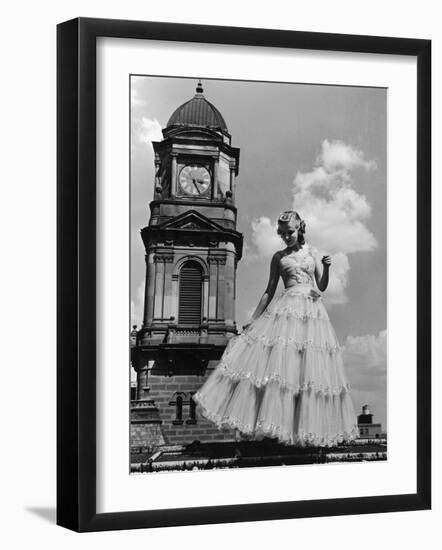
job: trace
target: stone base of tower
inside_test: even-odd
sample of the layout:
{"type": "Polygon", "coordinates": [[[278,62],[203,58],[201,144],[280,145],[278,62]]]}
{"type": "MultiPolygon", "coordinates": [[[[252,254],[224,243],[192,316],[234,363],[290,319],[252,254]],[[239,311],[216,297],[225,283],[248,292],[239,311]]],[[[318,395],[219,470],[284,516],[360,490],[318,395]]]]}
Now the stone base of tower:
{"type": "Polygon", "coordinates": [[[131,454],[142,452],[151,452],[156,448],[166,443],[162,431],[162,423],[160,418],[158,409],[152,399],[141,399],[143,400],[131,401],[130,424],[130,440],[131,454]]]}
{"type": "Polygon", "coordinates": [[[209,368],[204,373],[191,375],[177,375],[167,376],[150,374],[149,381],[150,396],[154,399],[162,422],[162,432],[166,445],[186,445],[194,441],[207,442],[235,441],[238,439],[236,430],[225,429],[219,430],[214,424],[203,417],[195,410],[192,395],[200,388],[213,370],[209,368]]]}
{"type": "Polygon", "coordinates": [[[138,374],[139,390],[138,400],[131,402],[131,452],[154,452],[160,448],[187,445],[196,441],[203,443],[238,441],[239,437],[238,431],[227,428],[220,430],[214,424],[203,417],[197,412],[192,396],[200,388],[210,375],[218,361],[213,359],[204,370],[192,370],[187,368],[184,374],[166,374],[161,366],[157,364],[149,368],[148,378],[145,371],[140,370],[138,374]]]}

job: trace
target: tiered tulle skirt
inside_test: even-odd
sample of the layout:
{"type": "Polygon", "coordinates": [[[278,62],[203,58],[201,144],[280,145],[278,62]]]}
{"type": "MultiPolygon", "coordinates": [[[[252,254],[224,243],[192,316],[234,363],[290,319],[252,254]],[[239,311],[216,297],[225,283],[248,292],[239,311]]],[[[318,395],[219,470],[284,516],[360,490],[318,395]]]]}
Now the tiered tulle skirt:
{"type": "Polygon", "coordinates": [[[199,391],[193,396],[199,413],[216,424],[220,428],[235,428],[251,439],[274,438],[285,444],[296,445],[333,446],[340,442],[354,440],[358,434],[356,416],[349,392],[350,387],[345,376],[341,352],[337,338],[319,294],[310,287],[298,285],[285,290],[269,306],[264,313],[239,335],[231,338],[220,362],[199,391]]]}

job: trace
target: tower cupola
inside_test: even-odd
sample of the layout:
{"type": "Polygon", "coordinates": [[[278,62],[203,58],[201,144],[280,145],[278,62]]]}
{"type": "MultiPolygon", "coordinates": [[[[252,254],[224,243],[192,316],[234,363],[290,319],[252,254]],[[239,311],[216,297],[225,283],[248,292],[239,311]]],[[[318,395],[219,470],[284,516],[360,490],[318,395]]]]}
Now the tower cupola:
{"type": "Polygon", "coordinates": [[[207,100],[203,94],[203,87],[200,80],[196,88],[196,92],[193,98],[179,106],[173,113],[169,119],[166,128],[177,127],[194,127],[208,128],[220,131],[224,133],[228,133],[228,129],[225,121],[219,110],[211,103],[207,100]]]}

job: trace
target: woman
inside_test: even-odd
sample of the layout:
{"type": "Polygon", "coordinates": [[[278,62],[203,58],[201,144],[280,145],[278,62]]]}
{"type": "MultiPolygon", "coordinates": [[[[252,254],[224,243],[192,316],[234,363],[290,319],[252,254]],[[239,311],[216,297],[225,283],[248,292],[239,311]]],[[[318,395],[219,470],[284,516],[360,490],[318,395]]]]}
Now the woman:
{"type": "Polygon", "coordinates": [[[285,211],[278,218],[278,233],[286,244],[286,248],[275,253],[271,261],[269,283],[251,319],[241,334],[231,339],[219,363],[200,390],[193,397],[201,415],[214,422],[221,429],[225,427],[236,428],[243,434],[258,440],[264,437],[277,438],[280,443],[295,445],[333,446],[340,442],[354,440],[358,434],[356,417],[349,393],[349,385],[345,376],[341,352],[337,338],[318,291],[325,291],[329,282],[330,256],[325,256],[319,261],[315,250],[304,241],[305,225],[296,211],[285,211]],[[281,295],[272,301],[281,276],[285,288],[281,295]]]}

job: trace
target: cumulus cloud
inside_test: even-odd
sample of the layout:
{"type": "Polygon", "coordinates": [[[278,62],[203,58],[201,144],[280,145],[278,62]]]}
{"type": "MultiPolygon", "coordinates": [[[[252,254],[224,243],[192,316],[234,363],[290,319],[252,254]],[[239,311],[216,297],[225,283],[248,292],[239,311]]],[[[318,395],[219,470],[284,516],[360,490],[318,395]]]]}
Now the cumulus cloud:
{"type": "Polygon", "coordinates": [[[366,161],[362,152],[340,141],[332,141],[324,140],[312,170],[306,173],[298,172],[293,182],[293,208],[300,212],[308,225],[309,239],[317,246],[332,253],[338,252],[349,253],[374,250],[377,245],[376,239],[366,226],[365,222],[371,215],[371,208],[366,197],[354,189],[353,184],[352,171],[358,168],[368,171],[374,169],[376,165],[373,161],[366,161]]]}
{"type": "Polygon", "coordinates": [[[132,162],[132,183],[136,185],[143,184],[149,193],[153,192],[154,170],[154,153],[152,145],[152,141],[160,141],[163,139],[160,122],[155,118],[151,118],[147,115],[149,102],[146,96],[146,92],[143,88],[143,83],[142,79],[133,77],[131,81],[131,140],[132,162]]]}
{"type": "Polygon", "coordinates": [[[268,217],[263,216],[251,222],[252,224],[252,239],[254,253],[249,251],[252,258],[256,259],[258,258],[269,257],[281,247],[283,243],[276,231],[276,223],[272,223],[268,217]]]}
{"type": "Polygon", "coordinates": [[[366,221],[371,215],[371,207],[366,197],[353,187],[353,171],[360,169],[367,171],[377,168],[374,161],[366,160],[362,152],[341,141],[324,140],[312,170],[306,173],[298,172],[293,182],[293,209],[297,210],[306,221],[309,241],[317,247],[321,255],[325,253],[331,254],[333,267],[331,271],[330,290],[324,298],[330,304],[343,304],[347,302],[346,291],[350,267],[349,253],[373,251],[377,246],[377,241],[366,225],[366,221]]]}
{"type": "Polygon", "coordinates": [[[387,354],[387,330],[382,330],[378,335],[348,336],[343,348],[344,356],[349,363],[357,365],[362,365],[367,368],[374,369],[384,368],[387,354]]]}
{"type": "Polygon", "coordinates": [[[341,252],[338,252],[332,256],[332,268],[330,272],[330,277],[328,286],[325,294],[324,295],[324,301],[329,305],[341,305],[348,302],[348,298],[345,292],[348,282],[348,276],[350,267],[347,255],[341,252]]]}
{"type": "Polygon", "coordinates": [[[138,130],[136,133],[136,139],[141,143],[145,143],[149,144],[153,141],[161,141],[163,138],[160,124],[157,119],[151,119],[142,115],[139,125],[138,130]]]}
{"type": "Polygon", "coordinates": [[[362,167],[368,170],[375,168],[377,164],[373,161],[366,161],[362,152],[347,145],[343,142],[338,140],[331,141],[327,140],[323,140],[321,152],[318,158],[319,163],[329,172],[333,170],[343,170],[347,171],[357,167],[362,167]]]}
{"type": "Polygon", "coordinates": [[[131,79],[131,105],[132,109],[138,106],[143,106],[147,104],[146,98],[140,92],[140,87],[142,86],[144,78],[137,77],[133,76],[131,79]]]}
{"type": "Polygon", "coordinates": [[[346,370],[352,389],[353,402],[358,409],[365,404],[369,405],[374,417],[374,422],[381,421],[386,429],[386,403],[387,347],[387,331],[383,330],[376,335],[348,336],[343,347],[343,356],[346,370]]]}
{"type": "Polygon", "coordinates": [[[132,140],[133,145],[142,144],[149,144],[153,141],[162,140],[161,125],[157,119],[146,116],[147,107],[149,103],[142,88],[144,82],[142,78],[133,77],[131,81],[131,118],[132,140]]]}
{"type": "MultiPolygon", "coordinates": [[[[373,251],[377,246],[377,241],[365,224],[371,215],[371,207],[366,197],[354,188],[353,171],[358,170],[370,171],[376,169],[376,162],[365,159],[363,152],[341,141],[324,140],[313,167],[309,172],[297,172],[293,184],[293,209],[299,212],[306,222],[308,241],[318,249],[319,255],[330,254],[332,258],[332,269],[330,275],[330,283],[325,299],[329,304],[343,304],[347,302],[346,289],[350,267],[348,254],[373,251]]],[[[281,242],[276,233],[276,222],[272,224],[268,217],[260,217],[252,223],[252,241],[254,248],[249,258],[254,259],[270,256],[274,251],[281,247],[281,242]]]]}
{"type": "Polygon", "coordinates": [[[142,154],[143,163],[150,167],[153,174],[153,161],[154,153],[152,143],[152,141],[161,141],[163,138],[160,124],[157,119],[153,119],[139,114],[137,115],[132,115],[131,139],[132,155],[138,147],[143,147],[142,154]]]}

